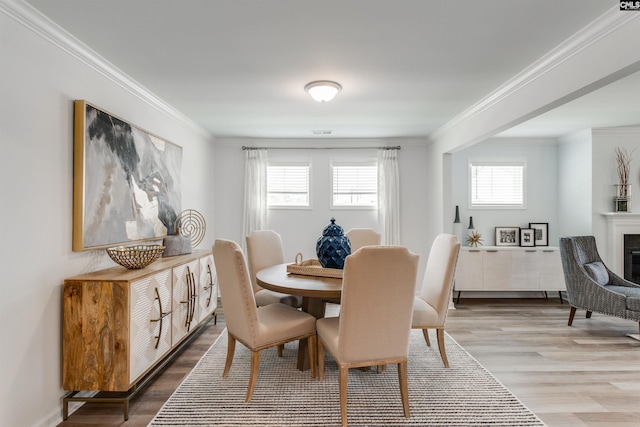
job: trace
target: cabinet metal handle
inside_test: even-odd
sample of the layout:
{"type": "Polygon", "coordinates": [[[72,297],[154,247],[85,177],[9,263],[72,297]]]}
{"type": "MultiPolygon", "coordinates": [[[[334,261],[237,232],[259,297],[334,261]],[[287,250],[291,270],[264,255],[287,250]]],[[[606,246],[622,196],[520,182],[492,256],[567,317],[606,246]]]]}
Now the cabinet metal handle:
{"type": "Polygon", "coordinates": [[[204,291],[209,290],[209,295],[206,301],[206,307],[209,307],[212,297],[212,293],[214,285],[213,284],[213,278],[210,264],[207,264],[207,273],[209,276],[209,284],[202,289],[206,290],[204,291]]]}
{"type": "Polygon", "coordinates": [[[191,272],[188,265],[186,268],[186,276],[185,274],[186,281],[187,299],[180,302],[183,304],[187,304],[187,306],[185,318],[184,327],[189,331],[192,300],[192,290],[191,281],[192,277],[191,272]]]}
{"type": "Polygon", "coordinates": [[[535,250],[525,250],[525,252],[534,253],[538,251],[535,250]]]}
{"type": "Polygon", "coordinates": [[[186,299],[180,301],[181,304],[189,304],[191,300],[191,291],[190,282],[191,278],[190,274],[188,274],[184,277],[186,278],[186,286],[187,294],[186,299]]]}
{"type": "Polygon", "coordinates": [[[211,264],[207,264],[207,273],[209,276],[209,283],[207,283],[211,286],[213,286],[213,277],[211,269],[211,264]]]}
{"type": "Polygon", "coordinates": [[[198,295],[196,292],[196,284],[195,277],[194,273],[190,271],[189,267],[187,266],[186,280],[187,288],[187,299],[179,302],[183,304],[187,304],[187,309],[185,319],[184,327],[189,331],[195,312],[196,304],[196,300],[198,295]]]}
{"type": "Polygon", "coordinates": [[[155,298],[158,302],[160,317],[157,319],[150,319],[151,322],[160,322],[159,327],[159,332],[156,338],[155,350],[158,348],[160,339],[162,335],[163,319],[167,316],[173,312],[171,310],[167,312],[163,312],[161,299],[158,288],[155,287],[156,298],[155,298]]]}
{"type": "Polygon", "coordinates": [[[191,285],[192,289],[191,298],[192,303],[191,304],[191,310],[189,320],[188,329],[189,329],[194,317],[197,304],[197,299],[198,295],[197,290],[195,276],[193,272],[191,272],[191,285]]]}
{"type": "Polygon", "coordinates": [[[498,250],[487,250],[487,252],[491,252],[492,253],[496,252],[497,254],[498,250]]]}

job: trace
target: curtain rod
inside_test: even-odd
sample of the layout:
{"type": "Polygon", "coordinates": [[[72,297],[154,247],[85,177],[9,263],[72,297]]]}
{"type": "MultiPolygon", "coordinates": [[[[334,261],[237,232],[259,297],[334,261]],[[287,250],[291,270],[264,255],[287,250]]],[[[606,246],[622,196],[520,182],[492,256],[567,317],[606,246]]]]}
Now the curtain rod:
{"type": "Polygon", "coordinates": [[[313,150],[336,149],[370,149],[393,150],[400,150],[402,146],[386,146],[374,147],[370,146],[366,147],[260,147],[242,146],[242,150],[270,150],[287,149],[313,150]]]}

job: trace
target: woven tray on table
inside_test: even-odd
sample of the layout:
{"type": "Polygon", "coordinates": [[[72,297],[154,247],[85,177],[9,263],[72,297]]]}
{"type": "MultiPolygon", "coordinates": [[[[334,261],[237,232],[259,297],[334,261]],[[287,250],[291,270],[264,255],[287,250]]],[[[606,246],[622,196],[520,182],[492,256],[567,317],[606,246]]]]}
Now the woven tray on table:
{"type": "Polygon", "coordinates": [[[304,275],[322,277],[339,278],[343,278],[343,269],[327,268],[322,267],[319,261],[315,259],[307,260],[302,260],[302,253],[297,253],[295,262],[287,265],[287,272],[300,275],[304,275]]]}

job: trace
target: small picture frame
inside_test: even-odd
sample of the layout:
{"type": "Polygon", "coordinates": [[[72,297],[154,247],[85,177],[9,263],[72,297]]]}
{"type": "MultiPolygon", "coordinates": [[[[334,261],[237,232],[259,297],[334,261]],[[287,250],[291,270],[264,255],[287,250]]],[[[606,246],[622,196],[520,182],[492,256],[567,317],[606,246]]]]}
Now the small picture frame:
{"type": "Polygon", "coordinates": [[[520,231],[520,246],[523,247],[531,247],[536,246],[535,241],[535,229],[529,228],[521,228],[520,231]]]}
{"type": "Polygon", "coordinates": [[[548,246],[548,223],[529,223],[529,228],[535,230],[534,234],[535,236],[535,246],[548,246]]]}
{"type": "Polygon", "coordinates": [[[520,246],[520,236],[519,227],[495,227],[495,246],[520,246]]]}

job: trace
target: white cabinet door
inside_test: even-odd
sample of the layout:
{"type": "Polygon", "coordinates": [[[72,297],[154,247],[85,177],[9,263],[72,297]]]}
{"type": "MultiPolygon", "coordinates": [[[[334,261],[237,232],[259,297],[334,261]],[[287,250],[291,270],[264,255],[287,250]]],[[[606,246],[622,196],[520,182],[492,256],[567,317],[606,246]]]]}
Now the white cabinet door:
{"type": "Polygon", "coordinates": [[[185,264],[172,269],[173,282],[172,303],[173,310],[172,323],[172,343],[175,345],[184,338],[191,329],[197,325],[198,311],[198,290],[197,286],[198,268],[198,260],[185,264]]]}
{"type": "Polygon", "coordinates": [[[488,290],[507,290],[511,288],[511,278],[512,272],[511,255],[511,251],[503,251],[488,249],[483,253],[483,289],[488,290]]]}
{"type": "Polygon", "coordinates": [[[218,295],[217,276],[214,262],[212,254],[199,259],[199,269],[198,292],[199,312],[198,323],[200,322],[213,313],[217,307],[218,295]]]}
{"type": "Polygon", "coordinates": [[[483,251],[472,249],[464,249],[459,252],[459,257],[456,268],[454,287],[455,291],[470,290],[482,290],[483,286],[483,251]]]}
{"type": "Polygon", "coordinates": [[[534,248],[514,247],[510,248],[494,247],[470,248],[470,247],[461,248],[456,269],[454,291],[543,291],[566,290],[559,250],[557,247],[538,247],[534,248]]]}
{"type": "Polygon", "coordinates": [[[130,329],[129,334],[130,342],[129,365],[130,363],[129,380],[132,384],[165,354],[169,351],[172,345],[171,338],[171,276],[169,271],[165,270],[151,276],[132,282],[129,289],[130,305],[130,329]]]}
{"type": "Polygon", "coordinates": [[[543,249],[540,253],[540,261],[539,265],[540,277],[540,288],[543,290],[566,290],[564,275],[559,250],[543,249]]]}
{"type": "Polygon", "coordinates": [[[539,270],[539,251],[532,249],[525,249],[523,250],[515,250],[511,252],[512,262],[511,266],[512,278],[510,287],[515,290],[536,290],[540,289],[539,270]]]}

